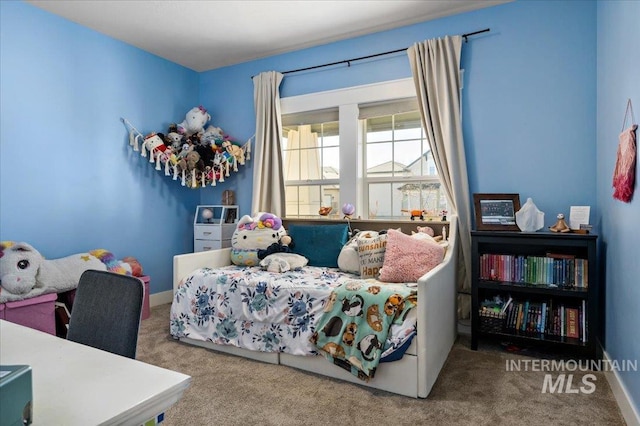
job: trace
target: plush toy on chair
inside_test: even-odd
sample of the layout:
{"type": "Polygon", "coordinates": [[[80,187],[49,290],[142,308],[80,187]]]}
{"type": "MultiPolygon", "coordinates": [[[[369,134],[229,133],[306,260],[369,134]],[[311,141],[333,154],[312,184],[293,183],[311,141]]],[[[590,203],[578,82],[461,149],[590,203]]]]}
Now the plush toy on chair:
{"type": "Polygon", "coordinates": [[[22,300],[50,293],[60,293],[76,288],[81,274],[88,269],[105,270],[130,275],[132,271],[130,264],[117,260],[113,254],[103,249],[94,250],[86,253],[80,253],[58,259],[50,260],[45,259],[37,250],[27,243],[5,241],[0,244],[0,303],[22,300]]]}

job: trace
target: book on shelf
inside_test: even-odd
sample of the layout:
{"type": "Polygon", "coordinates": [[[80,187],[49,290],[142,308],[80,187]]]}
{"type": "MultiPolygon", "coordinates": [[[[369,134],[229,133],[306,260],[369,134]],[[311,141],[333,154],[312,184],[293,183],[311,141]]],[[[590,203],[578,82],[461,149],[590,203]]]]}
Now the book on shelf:
{"type": "Polygon", "coordinates": [[[509,296],[500,313],[500,318],[504,318],[504,328],[515,334],[532,334],[546,336],[553,336],[579,339],[583,343],[587,343],[587,304],[586,300],[567,305],[563,303],[555,304],[553,297],[546,300],[524,298],[517,300],[509,296]]]}
{"type": "Polygon", "coordinates": [[[485,280],[565,287],[588,288],[588,261],[571,254],[555,253],[548,253],[544,256],[505,255],[505,254],[484,253],[480,255],[479,264],[480,279],[485,280]]]}
{"type": "Polygon", "coordinates": [[[587,340],[588,335],[587,334],[587,329],[588,331],[586,319],[587,317],[587,305],[586,300],[582,300],[581,320],[582,324],[581,331],[582,329],[582,341],[584,344],[587,340]]]}
{"type": "Polygon", "coordinates": [[[570,338],[579,338],[579,322],[578,318],[579,314],[577,308],[566,308],[566,336],[570,338]]]}

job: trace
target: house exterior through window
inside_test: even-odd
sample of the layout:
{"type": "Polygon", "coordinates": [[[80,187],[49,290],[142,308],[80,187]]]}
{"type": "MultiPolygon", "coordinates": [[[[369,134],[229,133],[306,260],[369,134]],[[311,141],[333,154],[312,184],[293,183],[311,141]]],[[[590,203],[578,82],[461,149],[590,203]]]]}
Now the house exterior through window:
{"type": "Polygon", "coordinates": [[[446,208],[446,198],[443,192],[430,149],[423,130],[412,80],[400,80],[391,82],[282,99],[283,136],[282,140],[286,206],[286,217],[317,217],[321,208],[331,207],[330,217],[342,217],[341,206],[346,203],[354,204],[356,208],[355,216],[367,219],[396,219],[409,216],[416,210],[423,212],[424,217],[439,217],[446,208]]]}

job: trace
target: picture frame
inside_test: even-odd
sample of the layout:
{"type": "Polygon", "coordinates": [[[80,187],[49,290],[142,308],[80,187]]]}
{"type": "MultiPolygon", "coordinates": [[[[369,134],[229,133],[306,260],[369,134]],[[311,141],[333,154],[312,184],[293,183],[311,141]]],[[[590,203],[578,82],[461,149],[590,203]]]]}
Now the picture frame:
{"type": "Polygon", "coordinates": [[[520,203],[519,194],[513,193],[473,193],[476,224],[476,230],[482,230],[505,231],[521,231],[516,223],[515,214],[521,208],[520,203]]]}
{"type": "Polygon", "coordinates": [[[232,207],[228,207],[226,210],[225,218],[224,219],[224,223],[230,224],[231,223],[235,223],[237,218],[237,212],[236,208],[232,207]]]}

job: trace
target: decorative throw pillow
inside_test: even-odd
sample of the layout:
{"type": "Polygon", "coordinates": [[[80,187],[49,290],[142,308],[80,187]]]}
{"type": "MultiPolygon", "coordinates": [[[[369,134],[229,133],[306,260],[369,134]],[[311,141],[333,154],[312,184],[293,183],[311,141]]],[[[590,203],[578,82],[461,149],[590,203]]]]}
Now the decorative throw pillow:
{"type": "Polygon", "coordinates": [[[338,267],[341,271],[346,272],[352,273],[358,275],[360,274],[360,262],[358,253],[357,236],[354,236],[345,244],[341,250],[337,260],[338,267]]]}
{"type": "Polygon", "coordinates": [[[288,234],[293,240],[294,245],[293,252],[301,255],[305,257],[309,260],[308,266],[338,267],[337,261],[341,250],[346,243],[348,238],[348,227],[346,224],[324,225],[301,225],[291,224],[288,228],[288,234]]]}
{"type": "Polygon", "coordinates": [[[423,232],[419,232],[417,233],[412,233],[411,237],[428,241],[436,243],[443,248],[445,252],[448,246],[448,241],[444,240],[443,240],[441,236],[437,237],[433,237],[423,232]]]}
{"type": "Polygon", "coordinates": [[[374,231],[367,231],[359,234],[357,238],[358,251],[360,267],[360,274],[362,278],[377,278],[377,277],[384,262],[385,250],[387,239],[386,234],[380,234],[374,231]]]}
{"type": "Polygon", "coordinates": [[[263,249],[267,249],[271,244],[279,242],[286,233],[280,218],[270,213],[260,213],[253,218],[248,215],[244,215],[239,221],[235,230],[232,236],[232,241],[231,260],[233,264],[244,266],[257,266],[261,260],[258,257],[258,250],[263,249]]]}
{"type": "Polygon", "coordinates": [[[412,237],[396,230],[390,229],[388,232],[385,256],[383,266],[380,272],[379,280],[385,282],[415,282],[423,275],[442,262],[444,255],[444,248],[434,242],[412,237]]]}

